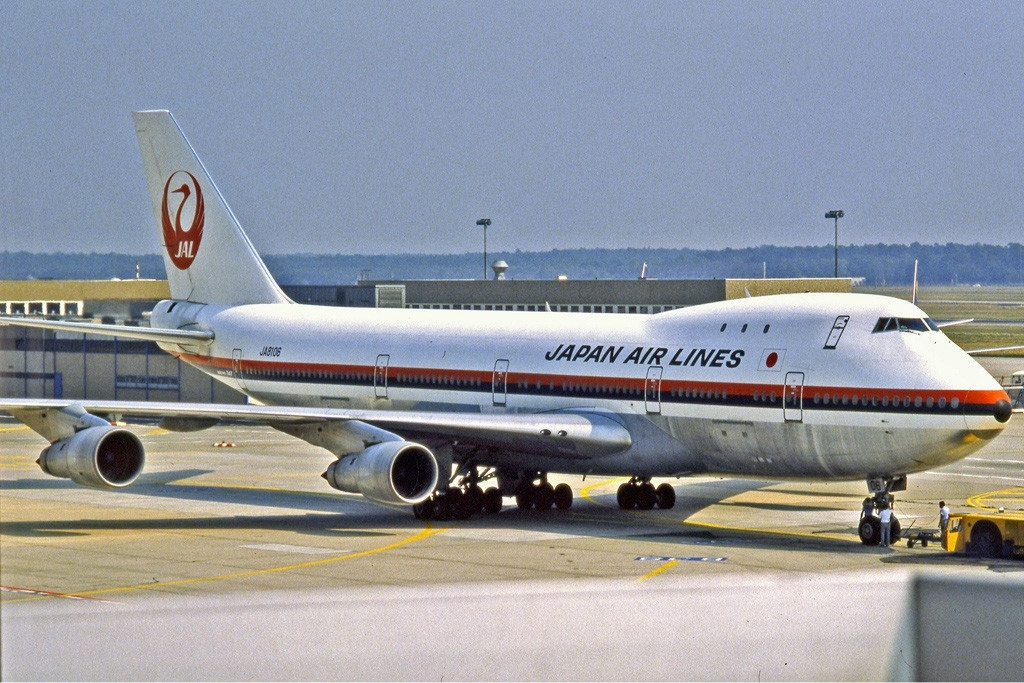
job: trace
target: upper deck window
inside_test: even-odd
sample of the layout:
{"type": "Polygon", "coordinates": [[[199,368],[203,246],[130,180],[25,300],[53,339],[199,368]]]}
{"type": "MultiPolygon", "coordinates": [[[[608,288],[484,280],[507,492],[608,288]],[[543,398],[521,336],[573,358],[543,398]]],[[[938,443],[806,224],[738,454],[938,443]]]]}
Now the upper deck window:
{"type": "Polygon", "coordinates": [[[879,318],[873,330],[873,333],[894,331],[913,332],[919,332],[938,331],[938,326],[929,318],[911,318],[884,317],[879,318]]]}

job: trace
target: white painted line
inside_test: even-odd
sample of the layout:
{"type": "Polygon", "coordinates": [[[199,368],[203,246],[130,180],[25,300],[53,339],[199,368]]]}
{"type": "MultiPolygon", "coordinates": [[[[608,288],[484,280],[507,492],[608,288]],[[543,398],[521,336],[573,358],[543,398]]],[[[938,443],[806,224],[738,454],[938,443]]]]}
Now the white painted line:
{"type": "Polygon", "coordinates": [[[513,542],[523,543],[566,540],[574,540],[579,537],[572,534],[526,530],[484,529],[465,529],[453,528],[446,531],[445,537],[451,539],[455,538],[474,541],[513,542]]]}
{"type": "Polygon", "coordinates": [[[678,557],[656,556],[640,556],[635,558],[635,561],[673,562],[682,562],[686,561],[695,562],[723,562],[727,561],[727,557],[678,557]]]}
{"type": "Polygon", "coordinates": [[[353,551],[346,549],[316,548],[318,547],[297,546],[284,544],[252,544],[240,546],[243,548],[285,553],[317,555],[324,554],[328,555],[332,554],[343,555],[353,551]]]}
{"type": "Polygon", "coordinates": [[[1006,460],[998,459],[976,458],[968,458],[963,461],[966,462],[991,463],[999,464],[1024,465],[1024,460],[1006,460]]]}
{"type": "Polygon", "coordinates": [[[1024,477],[1000,477],[988,475],[977,475],[962,473],[932,472],[924,472],[914,476],[934,476],[947,477],[970,478],[974,478],[990,480],[1000,480],[1014,482],[1020,485],[1024,481],[1024,477]]]}

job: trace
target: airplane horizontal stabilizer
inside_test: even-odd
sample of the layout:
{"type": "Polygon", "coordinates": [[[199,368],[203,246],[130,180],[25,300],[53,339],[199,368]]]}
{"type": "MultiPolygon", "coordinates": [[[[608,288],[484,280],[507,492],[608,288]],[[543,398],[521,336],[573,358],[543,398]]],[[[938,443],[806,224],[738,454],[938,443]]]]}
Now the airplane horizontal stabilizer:
{"type": "Polygon", "coordinates": [[[109,336],[113,336],[130,339],[186,345],[208,344],[214,340],[214,332],[206,330],[186,330],[153,328],[66,321],[11,317],[0,317],[0,325],[16,326],[109,336]]]}

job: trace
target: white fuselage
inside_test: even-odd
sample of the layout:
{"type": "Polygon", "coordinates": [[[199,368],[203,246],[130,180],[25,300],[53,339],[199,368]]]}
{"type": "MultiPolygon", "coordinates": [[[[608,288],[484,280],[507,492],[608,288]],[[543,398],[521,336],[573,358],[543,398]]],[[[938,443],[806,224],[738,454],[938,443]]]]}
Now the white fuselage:
{"type": "Polygon", "coordinates": [[[213,329],[216,341],[204,350],[168,345],[164,348],[261,403],[342,408],[501,413],[596,409],[614,414],[634,435],[629,451],[601,458],[559,461],[520,454],[494,453],[495,464],[573,472],[651,476],[699,472],[776,477],[853,478],[896,475],[933,468],[966,456],[1002,430],[991,409],[1006,394],[980,366],[940,332],[925,326],[926,313],[904,301],[868,295],[803,294],[733,300],[654,315],[639,315],[335,308],[288,304],[259,304],[229,307],[163,302],[153,312],[154,327],[213,329]],[[875,330],[884,320],[921,321],[907,329],[875,330]]]}

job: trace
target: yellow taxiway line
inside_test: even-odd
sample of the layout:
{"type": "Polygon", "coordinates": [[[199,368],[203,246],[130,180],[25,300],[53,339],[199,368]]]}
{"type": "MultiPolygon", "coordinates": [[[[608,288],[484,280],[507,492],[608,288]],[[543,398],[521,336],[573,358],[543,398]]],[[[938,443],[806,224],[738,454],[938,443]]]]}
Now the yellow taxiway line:
{"type": "MultiPolygon", "coordinates": [[[[338,556],[294,564],[219,575],[116,587],[76,592],[74,596],[80,598],[133,591],[181,586],[209,582],[229,580],[296,570],[360,558],[394,549],[420,541],[445,531],[447,527],[435,528],[428,522],[426,527],[416,534],[390,544],[367,550],[348,553],[338,556]]],[[[60,597],[60,593],[44,594],[28,598],[11,600],[11,602],[22,602],[60,597]]]]}
{"type": "Polygon", "coordinates": [[[968,506],[976,508],[991,510],[996,510],[1000,507],[1007,507],[1005,503],[1001,506],[988,504],[989,498],[1007,498],[1014,502],[1019,503],[1024,507],[1024,487],[1013,487],[1005,489],[982,493],[968,498],[966,502],[968,506]]]}

